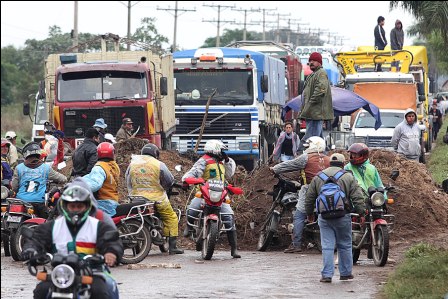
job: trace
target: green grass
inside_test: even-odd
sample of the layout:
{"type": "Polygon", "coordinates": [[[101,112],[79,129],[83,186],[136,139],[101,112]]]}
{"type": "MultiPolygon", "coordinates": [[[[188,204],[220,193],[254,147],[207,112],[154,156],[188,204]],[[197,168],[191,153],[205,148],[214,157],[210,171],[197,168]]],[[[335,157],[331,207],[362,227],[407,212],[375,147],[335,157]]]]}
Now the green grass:
{"type": "Polygon", "coordinates": [[[444,180],[448,178],[448,144],[443,144],[443,137],[446,132],[448,124],[448,115],[446,115],[444,119],[442,128],[439,131],[437,138],[437,142],[435,147],[431,152],[429,159],[427,163],[427,167],[433,178],[439,185],[444,180]]]}
{"type": "Polygon", "coordinates": [[[427,299],[436,298],[447,298],[443,296],[448,296],[448,286],[447,282],[448,274],[448,251],[436,248],[430,245],[421,243],[409,249],[406,253],[404,262],[397,268],[393,275],[389,277],[384,289],[384,296],[389,299],[414,298],[423,298],[427,299]]]}
{"type": "Polygon", "coordinates": [[[16,104],[4,105],[1,106],[1,136],[4,137],[6,132],[11,130],[16,132],[17,136],[17,144],[21,145],[20,139],[23,138],[29,141],[31,137],[32,127],[32,123],[29,116],[24,116],[22,112],[22,103],[14,103],[16,104]]]}

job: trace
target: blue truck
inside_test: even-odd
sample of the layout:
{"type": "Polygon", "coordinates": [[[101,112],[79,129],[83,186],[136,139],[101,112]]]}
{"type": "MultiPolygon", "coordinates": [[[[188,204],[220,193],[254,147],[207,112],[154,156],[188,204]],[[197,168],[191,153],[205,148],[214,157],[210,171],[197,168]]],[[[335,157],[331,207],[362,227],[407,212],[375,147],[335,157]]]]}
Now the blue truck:
{"type": "Polygon", "coordinates": [[[281,112],[287,98],[285,71],[285,65],[283,61],[262,53],[236,48],[220,48],[203,48],[174,52],[173,56],[174,62],[176,131],[171,140],[173,148],[182,153],[195,148],[202,125],[207,102],[211,95],[216,90],[215,94],[211,99],[202,137],[198,149],[200,154],[206,141],[212,139],[218,139],[228,146],[230,155],[238,162],[251,170],[259,161],[266,162],[272,152],[280,130],[282,126],[281,112]]]}

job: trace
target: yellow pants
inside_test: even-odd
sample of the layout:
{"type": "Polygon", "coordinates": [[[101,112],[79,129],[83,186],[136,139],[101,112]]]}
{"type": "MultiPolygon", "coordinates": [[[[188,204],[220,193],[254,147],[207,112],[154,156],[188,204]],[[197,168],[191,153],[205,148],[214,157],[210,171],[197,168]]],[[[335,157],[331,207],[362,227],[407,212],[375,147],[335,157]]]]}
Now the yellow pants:
{"type": "Polygon", "coordinates": [[[168,199],[166,198],[158,203],[156,206],[158,212],[163,222],[163,233],[164,237],[177,237],[178,235],[178,220],[177,216],[172,207],[168,199]]]}

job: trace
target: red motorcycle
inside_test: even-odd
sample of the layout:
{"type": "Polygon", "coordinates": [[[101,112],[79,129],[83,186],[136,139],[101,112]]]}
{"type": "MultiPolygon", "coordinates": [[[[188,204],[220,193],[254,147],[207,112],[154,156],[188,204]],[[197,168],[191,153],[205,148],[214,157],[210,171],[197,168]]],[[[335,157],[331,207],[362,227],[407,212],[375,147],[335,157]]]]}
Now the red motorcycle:
{"type": "MultiPolygon", "coordinates": [[[[239,195],[243,193],[242,188],[235,187],[220,180],[210,179],[206,181],[202,178],[188,178],[184,181],[189,185],[199,185],[200,191],[200,195],[196,193],[197,197],[201,196],[203,200],[202,210],[190,209],[199,213],[198,218],[188,216],[187,219],[188,224],[195,228],[195,232],[193,234],[193,239],[196,243],[196,250],[201,251],[203,259],[208,260],[212,258],[216,244],[219,238],[221,232],[229,230],[224,227],[223,215],[220,213],[222,204],[231,202],[229,195],[239,195]]],[[[187,215],[189,215],[188,210],[187,211],[187,215]]]]}

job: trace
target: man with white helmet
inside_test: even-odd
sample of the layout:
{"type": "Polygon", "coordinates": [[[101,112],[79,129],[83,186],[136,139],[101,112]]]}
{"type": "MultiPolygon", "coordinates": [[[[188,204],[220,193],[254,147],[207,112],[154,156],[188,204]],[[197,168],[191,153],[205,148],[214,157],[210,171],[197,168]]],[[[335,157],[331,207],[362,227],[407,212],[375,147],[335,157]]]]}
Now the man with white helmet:
{"type": "MultiPolygon", "coordinates": [[[[183,183],[188,178],[192,177],[207,180],[211,178],[218,178],[223,181],[230,179],[234,175],[236,168],[236,162],[225,153],[228,148],[220,140],[208,140],[204,147],[204,154],[182,178],[183,183]]],[[[241,258],[237,251],[237,234],[234,222],[234,213],[230,205],[231,204],[223,203],[221,207],[221,213],[224,215],[231,215],[230,218],[225,219],[226,217],[222,216],[227,229],[231,229],[227,231],[227,235],[231,248],[231,254],[233,258],[241,258]]],[[[197,218],[199,213],[192,210],[201,210],[202,198],[195,197],[193,199],[188,207],[188,213],[187,217],[191,218],[192,217],[197,218]]],[[[184,233],[184,236],[188,236],[192,230],[187,221],[187,227],[184,233]]]]}
{"type": "Polygon", "coordinates": [[[301,244],[302,234],[307,216],[305,209],[305,195],[311,181],[318,173],[330,165],[329,157],[325,155],[325,142],[321,137],[313,136],[306,140],[304,144],[305,150],[303,154],[292,160],[286,161],[269,168],[276,174],[295,171],[301,171],[302,186],[298,195],[298,201],[296,207],[296,211],[294,215],[294,226],[292,243],[289,248],[285,249],[284,253],[294,253],[301,252],[301,244]]]}
{"type": "Polygon", "coordinates": [[[6,131],[5,137],[10,143],[9,151],[8,156],[9,162],[12,169],[13,169],[17,166],[18,160],[18,154],[16,144],[16,140],[17,136],[15,132],[13,131],[8,131],[7,133],[6,131]]]}

